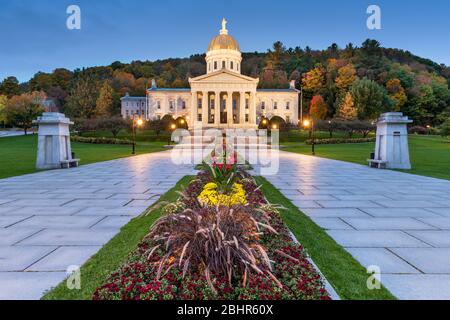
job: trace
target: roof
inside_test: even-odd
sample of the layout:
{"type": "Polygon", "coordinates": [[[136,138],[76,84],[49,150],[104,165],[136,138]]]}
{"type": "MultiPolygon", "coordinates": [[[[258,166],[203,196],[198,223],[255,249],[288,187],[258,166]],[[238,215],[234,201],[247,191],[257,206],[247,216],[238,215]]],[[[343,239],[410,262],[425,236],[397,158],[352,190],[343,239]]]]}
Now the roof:
{"type": "Polygon", "coordinates": [[[129,95],[122,97],[121,100],[144,100],[146,99],[145,95],[144,97],[138,97],[128,96],[129,95]]]}
{"type": "Polygon", "coordinates": [[[240,51],[240,48],[238,43],[235,38],[227,34],[220,34],[212,39],[208,47],[208,51],[218,50],[225,49],[240,51]]]}
{"type": "Polygon", "coordinates": [[[185,92],[189,92],[192,90],[189,88],[149,88],[148,91],[173,91],[175,92],[180,91],[185,92]]]}
{"type": "Polygon", "coordinates": [[[257,92],[284,92],[288,93],[293,92],[300,92],[296,89],[292,89],[290,88],[288,89],[257,89],[257,92]]]}

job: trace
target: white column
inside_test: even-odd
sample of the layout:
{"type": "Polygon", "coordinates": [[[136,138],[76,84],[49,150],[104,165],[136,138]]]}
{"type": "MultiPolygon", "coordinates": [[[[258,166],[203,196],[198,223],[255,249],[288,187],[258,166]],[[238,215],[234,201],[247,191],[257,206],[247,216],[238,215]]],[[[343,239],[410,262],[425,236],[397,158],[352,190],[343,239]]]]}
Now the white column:
{"type": "Polygon", "coordinates": [[[215,94],[215,116],[214,123],[215,121],[215,126],[219,127],[220,125],[220,91],[216,91],[215,94]]]}
{"type": "Polygon", "coordinates": [[[256,94],[255,92],[251,92],[250,95],[250,106],[249,121],[251,125],[256,125],[256,94]]]}
{"type": "Polygon", "coordinates": [[[227,124],[229,125],[233,124],[233,92],[227,92],[227,99],[226,103],[227,115],[227,124]]]}
{"type": "Polygon", "coordinates": [[[244,124],[245,124],[245,112],[246,114],[245,105],[245,95],[246,93],[241,91],[240,94],[239,114],[239,121],[241,125],[244,124]]]}
{"type": "Polygon", "coordinates": [[[202,122],[203,126],[207,126],[208,124],[209,107],[208,91],[203,91],[202,94],[202,122]]]}
{"type": "Polygon", "coordinates": [[[191,129],[197,120],[197,115],[198,111],[197,109],[198,105],[197,102],[198,96],[198,92],[196,91],[192,91],[191,96],[191,113],[190,111],[191,120],[189,124],[191,129]]]}

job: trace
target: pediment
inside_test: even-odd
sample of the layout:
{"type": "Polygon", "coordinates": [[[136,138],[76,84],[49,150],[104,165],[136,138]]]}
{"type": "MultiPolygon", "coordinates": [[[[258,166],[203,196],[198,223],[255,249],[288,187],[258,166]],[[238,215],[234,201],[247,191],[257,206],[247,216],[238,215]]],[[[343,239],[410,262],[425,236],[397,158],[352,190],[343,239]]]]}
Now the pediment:
{"type": "Polygon", "coordinates": [[[243,75],[225,70],[215,72],[211,73],[194,78],[189,79],[190,83],[200,83],[204,82],[209,83],[259,83],[259,78],[253,78],[243,75]]]}

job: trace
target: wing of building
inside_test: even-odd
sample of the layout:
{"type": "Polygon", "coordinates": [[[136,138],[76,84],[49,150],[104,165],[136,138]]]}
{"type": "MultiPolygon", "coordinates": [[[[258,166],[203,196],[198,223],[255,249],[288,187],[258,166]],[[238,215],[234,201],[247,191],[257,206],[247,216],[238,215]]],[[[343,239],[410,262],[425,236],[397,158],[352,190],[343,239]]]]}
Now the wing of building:
{"type": "Polygon", "coordinates": [[[191,128],[196,121],[202,123],[203,127],[226,128],[256,128],[263,118],[282,117],[287,123],[298,124],[298,114],[299,90],[295,89],[295,83],[291,82],[290,88],[284,89],[257,89],[259,79],[246,76],[241,74],[241,68],[242,56],[238,42],[229,34],[224,20],[219,34],[210,43],[206,54],[207,74],[189,80],[190,88],[180,89],[157,88],[155,80],[147,93],[147,97],[132,97],[127,94],[122,100],[122,117],[129,117],[137,115],[147,119],[155,119],[170,115],[176,118],[183,117],[191,128]]]}

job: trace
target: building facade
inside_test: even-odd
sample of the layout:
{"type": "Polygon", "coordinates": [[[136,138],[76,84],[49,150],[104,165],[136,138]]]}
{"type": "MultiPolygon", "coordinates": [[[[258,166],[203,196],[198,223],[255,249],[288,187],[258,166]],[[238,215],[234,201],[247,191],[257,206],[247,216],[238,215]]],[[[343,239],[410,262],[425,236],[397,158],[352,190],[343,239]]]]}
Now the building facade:
{"type": "Polygon", "coordinates": [[[175,118],[183,117],[191,128],[196,122],[201,123],[203,127],[220,128],[256,128],[263,118],[281,117],[288,123],[296,125],[298,120],[299,91],[295,87],[295,83],[291,82],[289,89],[257,89],[259,79],[246,76],[241,73],[242,56],[239,45],[235,39],[229,35],[226,27],[227,21],[223,19],[221,33],[210,42],[206,56],[207,74],[189,79],[190,88],[178,89],[157,88],[155,80],[147,91],[147,97],[131,97],[127,95],[122,98],[122,116],[127,117],[137,115],[147,119],[155,119],[170,115],[175,118]]]}

